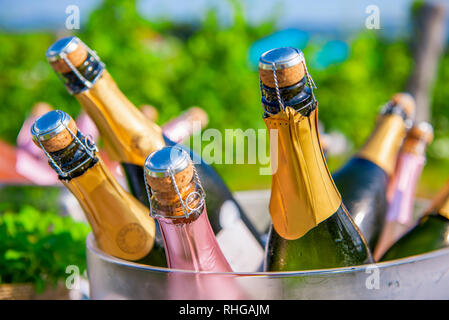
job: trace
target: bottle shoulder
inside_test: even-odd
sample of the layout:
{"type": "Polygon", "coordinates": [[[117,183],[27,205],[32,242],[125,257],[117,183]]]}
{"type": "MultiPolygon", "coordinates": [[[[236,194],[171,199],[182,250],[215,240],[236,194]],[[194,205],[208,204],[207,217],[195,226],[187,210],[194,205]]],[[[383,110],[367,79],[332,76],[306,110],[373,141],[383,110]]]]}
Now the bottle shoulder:
{"type": "Polygon", "coordinates": [[[414,255],[421,254],[449,246],[449,219],[446,218],[436,213],[431,213],[421,218],[416,225],[395,243],[387,252],[381,260],[383,261],[402,258],[414,255]]]}
{"type": "Polygon", "coordinates": [[[309,231],[303,237],[293,240],[287,240],[278,235],[273,226],[270,231],[268,246],[267,259],[265,267],[266,271],[294,271],[349,266],[354,265],[358,265],[371,262],[371,255],[360,233],[353,223],[351,219],[341,206],[334,214],[309,231]]]}

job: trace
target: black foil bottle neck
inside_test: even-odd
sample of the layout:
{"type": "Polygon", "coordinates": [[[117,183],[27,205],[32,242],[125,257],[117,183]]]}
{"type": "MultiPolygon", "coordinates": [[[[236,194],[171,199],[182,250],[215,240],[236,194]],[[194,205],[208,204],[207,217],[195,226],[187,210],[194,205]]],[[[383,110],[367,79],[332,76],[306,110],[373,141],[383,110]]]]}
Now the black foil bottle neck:
{"type": "MultiPolygon", "coordinates": [[[[303,116],[307,116],[316,108],[316,104],[313,102],[313,98],[311,90],[306,84],[305,76],[301,81],[289,87],[279,88],[280,97],[285,108],[288,106],[300,112],[303,116]]],[[[263,117],[266,118],[271,114],[275,114],[281,111],[281,107],[280,107],[277,93],[275,88],[268,87],[261,82],[262,103],[265,111],[263,117]]]]}
{"type": "MultiPolygon", "coordinates": [[[[102,74],[105,69],[105,65],[96,57],[89,53],[86,59],[80,66],[76,68],[81,75],[89,82],[94,83],[102,74]]],[[[69,92],[73,94],[77,94],[85,90],[89,89],[83,81],[78,76],[75,72],[71,71],[70,72],[59,74],[69,92]]]]}
{"type": "MultiPolygon", "coordinates": [[[[90,168],[98,162],[98,157],[91,158],[88,162],[89,157],[90,157],[83,147],[78,144],[74,139],[67,147],[61,150],[54,152],[49,152],[49,154],[55,162],[62,170],[63,172],[67,172],[71,170],[83,162],[86,161],[84,165],[72,172],[66,177],[58,176],[60,180],[70,180],[83,174],[90,168]]],[[[80,141],[84,141],[85,137],[78,130],[77,137],[80,141]]],[[[57,170],[50,160],[49,164],[56,172],[57,170]]]]}

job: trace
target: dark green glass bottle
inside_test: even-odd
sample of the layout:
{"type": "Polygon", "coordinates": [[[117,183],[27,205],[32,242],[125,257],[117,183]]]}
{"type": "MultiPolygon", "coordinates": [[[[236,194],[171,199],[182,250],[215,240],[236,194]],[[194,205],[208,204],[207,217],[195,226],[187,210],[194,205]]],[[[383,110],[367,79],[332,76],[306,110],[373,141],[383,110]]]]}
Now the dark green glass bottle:
{"type": "Polygon", "coordinates": [[[293,48],[278,48],[264,53],[259,60],[259,70],[261,78],[262,103],[265,111],[264,118],[268,128],[277,130],[278,139],[277,146],[271,145],[272,158],[277,151],[278,161],[277,167],[273,168],[273,181],[270,210],[273,222],[268,238],[264,270],[269,271],[294,271],[359,265],[372,262],[372,257],[365,240],[351,218],[344,206],[330,174],[319,141],[317,121],[317,103],[310,88],[311,80],[308,76],[302,52],[293,48]],[[304,224],[310,227],[303,228],[304,224]]]}
{"type": "Polygon", "coordinates": [[[352,220],[344,206],[340,206],[338,210],[327,219],[319,224],[302,237],[296,240],[287,240],[281,237],[272,227],[269,234],[269,240],[267,250],[267,258],[265,268],[268,271],[288,271],[330,268],[337,267],[358,265],[372,262],[370,253],[362,236],[355,228],[352,220]]]}
{"type": "Polygon", "coordinates": [[[431,207],[428,209],[426,214],[420,219],[416,225],[403,236],[392,246],[389,249],[379,261],[385,261],[403,258],[424,253],[443,248],[449,247],[449,184],[447,184],[435,199],[431,207]]]}
{"type": "Polygon", "coordinates": [[[414,98],[407,94],[397,93],[381,112],[378,118],[376,126],[366,143],[343,167],[333,174],[334,181],[351,216],[367,241],[370,250],[374,250],[385,220],[388,202],[386,194],[389,180],[394,171],[399,151],[406,134],[407,124],[411,122],[411,118],[415,107],[414,98]]]}

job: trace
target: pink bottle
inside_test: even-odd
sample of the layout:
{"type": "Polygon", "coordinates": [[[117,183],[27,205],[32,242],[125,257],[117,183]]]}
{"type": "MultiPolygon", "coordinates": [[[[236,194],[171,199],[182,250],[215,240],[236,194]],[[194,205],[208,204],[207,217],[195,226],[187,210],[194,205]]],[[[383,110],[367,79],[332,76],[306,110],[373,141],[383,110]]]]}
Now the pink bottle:
{"type": "Polygon", "coordinates": [[[198,107],[192,107],[180,115],[176,118],[166,123],[162,128],[164,135],[172,141],[176,143],[182,143],[190,137],[191,135],[200,131],[207,125],[208,121],[208,117],[206,112],[202,109],[198,107]]]}
{"type": "Polygon", "coordinates": [[[168,267],[174,269],[209,272],[214,273],[209,275],[174,272],[170,274],[171,289],[168,294],[169,299],[186,298],[186,290],[188,290],[191,299],[236,299],[243,298],[244,294],[234,281],[233,275],[224,275],[219,273],[233,272],[218,244],[208,218],[205,203],[205,195],[189,155],[179,147],[172,146],[163,148],[149,155],[145,162],[145,170],[146,180],[151,190],[151,215],[156,218],[159,223],[163,237],[168,267]]]}
{"type": "Polygon", "coordinates": [[[405,140],[399,156],[395,172],[389,183],[387,192],[387,196],[389,203],[386,216],[386,220],[382,231],[373,254],[375,260],[378,261],[389,248],[393,244],[406,232],[412,227],[415,222],[413,215],[416,186],[421,175],[425,162],[425,153],[427,145],[433,140],[433,128],[428,122],[420,122],[410,130],[405,140]]]}

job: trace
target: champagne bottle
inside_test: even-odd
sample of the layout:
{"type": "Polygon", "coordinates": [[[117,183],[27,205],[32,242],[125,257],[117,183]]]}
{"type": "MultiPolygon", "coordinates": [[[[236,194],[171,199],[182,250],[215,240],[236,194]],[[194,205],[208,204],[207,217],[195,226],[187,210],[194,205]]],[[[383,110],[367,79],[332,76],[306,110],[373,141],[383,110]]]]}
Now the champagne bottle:
{"type": "Polygon", "coordinates": [[[428,122],[420,122],[409,131],[402,147],[395,172],[389,183],[387,191],[388,207],[385,223],[373,254],[375,260],[380,259],[387,249],[401,237],[407,231],[414,225],[413,214],[415,194],[415,189],[425,164],[425,153],[427,145],[433,140],[433,128],[428,122]]]}
{"type": "Polygon", "coordinates": [[[202,109],[198,107],[191,107],[180,115],[163,125],[162,128],[164,135],[170,140],[178,144],[182,143],[186,140],[193,134],[200,131],[207,125],[208,121],[208,116],[206,112],[202,109]]]}
{"type": "Polygon", "coordinates": [[[393,244],[379,261],[385,261],[397,259],[420,254],[447,247],[449,246],[449,182],[447,182],[443,189],[434,199],[431,205],[426,211],[423,217],[420,218],[413,228],[406,233],[394,244],[393,244]]]}
{"type": "Polygon", "coordinates": [[[187,270],[211,272],[211,274],[199,276],[188,276],[175,272],[168,275],[168,282],[167,299],[173,299],[186,298],[185,290],[189,289],[189,298],[200,299],[247,299],[246,295],[232,276],[224,276],[216,273],[233,272],[231,267],[220,248],[208,219],[205,199],[206,195],[194,166],[187,152],[178,146],[168,146],[154,152],[148,156],[145,162],[145,179],[149,186],[148,193],[151,205],[151,215],[158,221],[162,231],[167,259],[167,263],[170,268],[187,270]]]}
{"type": "Polygon", "coordinates": [[[205,194],[189,156],[185,151],[178,147],[165,147],[148,155],[145,164],[146,181],[151,189],[151,215],[158,220],[163,235],[168,267],[172,268],[199,271],[224,272],[233,272],[219,246],[208,219],[205,201],[205,194]]]}
{"type": "MultiPolygon", "coordinates": [[[[114,81],[97,55],[76,37],[69,37],[58,40],[47,51],[46,55],[51,65],[63,81],[69,92],[73,94],[96,124],[102,137],[104,145],[111,159],[121,162],[130,184],[130,191],[140,201],[148,206],[143,175],[143,169],[145,158],[151,153],[167,145],[175,144],[163,135],[160,127],[146,118],[125,96],[119,89],[114,81]]],[[[223,181],[214,169],[201,160],[197,167],[199,175],[208,194],[207,206],[211,224],[219,242],[226,254],[237,256],[248,256],[249,265],[233,267],[240,271],[255,271],[257,267],[256,260],[262,260],[263,250],[261,237],[256,230],[223,181]],[[235,217],[231,226],[222,225],[220,221],[226,221],[227,216],[235,217]],[[241,237],[229,236],[229,232],[235,235],[236,231],[241,237]],[[223,237],[227,241],[220,241],[223,237]]],[[[192,158],[196,161],[199,156],[188,150],[192,158]]],[[[236,264],[241,260],[232,259],[236,264]]],[[[157,235],[156,241],[162,241],[157,235]]]]}
{"type": "Polygon", "coordinates": [[[154,243],[155,233],[155,221],[148,216],[148,209],[122,188],[113,177],[96,152],[95,144],[87,139],[77,128],[73,119],[63,111],[55,110],[47,113],[36,120],[31,129],[33,140],[44,152],[48,158],[50,166],[56,171],[60,180],[73,194],[78,200],[85,213],[94,235],[99,248],[110,255],[127,260],[136,261],[159,266],[164,266],[166,262],[163,248],[154,243]]]}
{"type": "MultiPolygon", "coordinates": [[[[163,135],[176,144],[180,144],[186,141],[189,137],[195,133],[200,132],[203,128],[207,126],[208,120],[208,115],[202,108],[196,107],[191,107],[180,115],[164,124],[162,128],[163,135]]],[[[151,121],[155,121],[158,116],[157,110],[152,106],[148,105],[144,105],[140,107],[141,112],[151,121]]]]}
{"type": "Polygon", "coordinates": [[[400,93],[393,96],[392,100],[384,107],[379,116],[374,130],[365,144],[358,153],[349,160],[343,167],[333,174],[333,178],[354,221],[368,242],[369,248],[373,251],[381,231],[387,209],[387,200],[386,195],[389,178],[393,174],[398,154],[415,109],[414,99],[408,94],[400,93]]]}
{"type": "Polygon", "coordinates": [[[270,132],[271,165],[273,174],[271,196],[269,208],[273,223],[269,235],[264,269],[268,271],[290,271],[358,265],[372,261],[371,254],[361,233],[354,224],[343,203],[330,174],[321,148],[318,130],[318,108],[312,89],[313,81],[307,71],[304,56],[300,50],[288,47],[270,50],[261,56],[259,62],[259,71],[261,80],[262,102],[265,111],[264,120],[270,132]]]}

